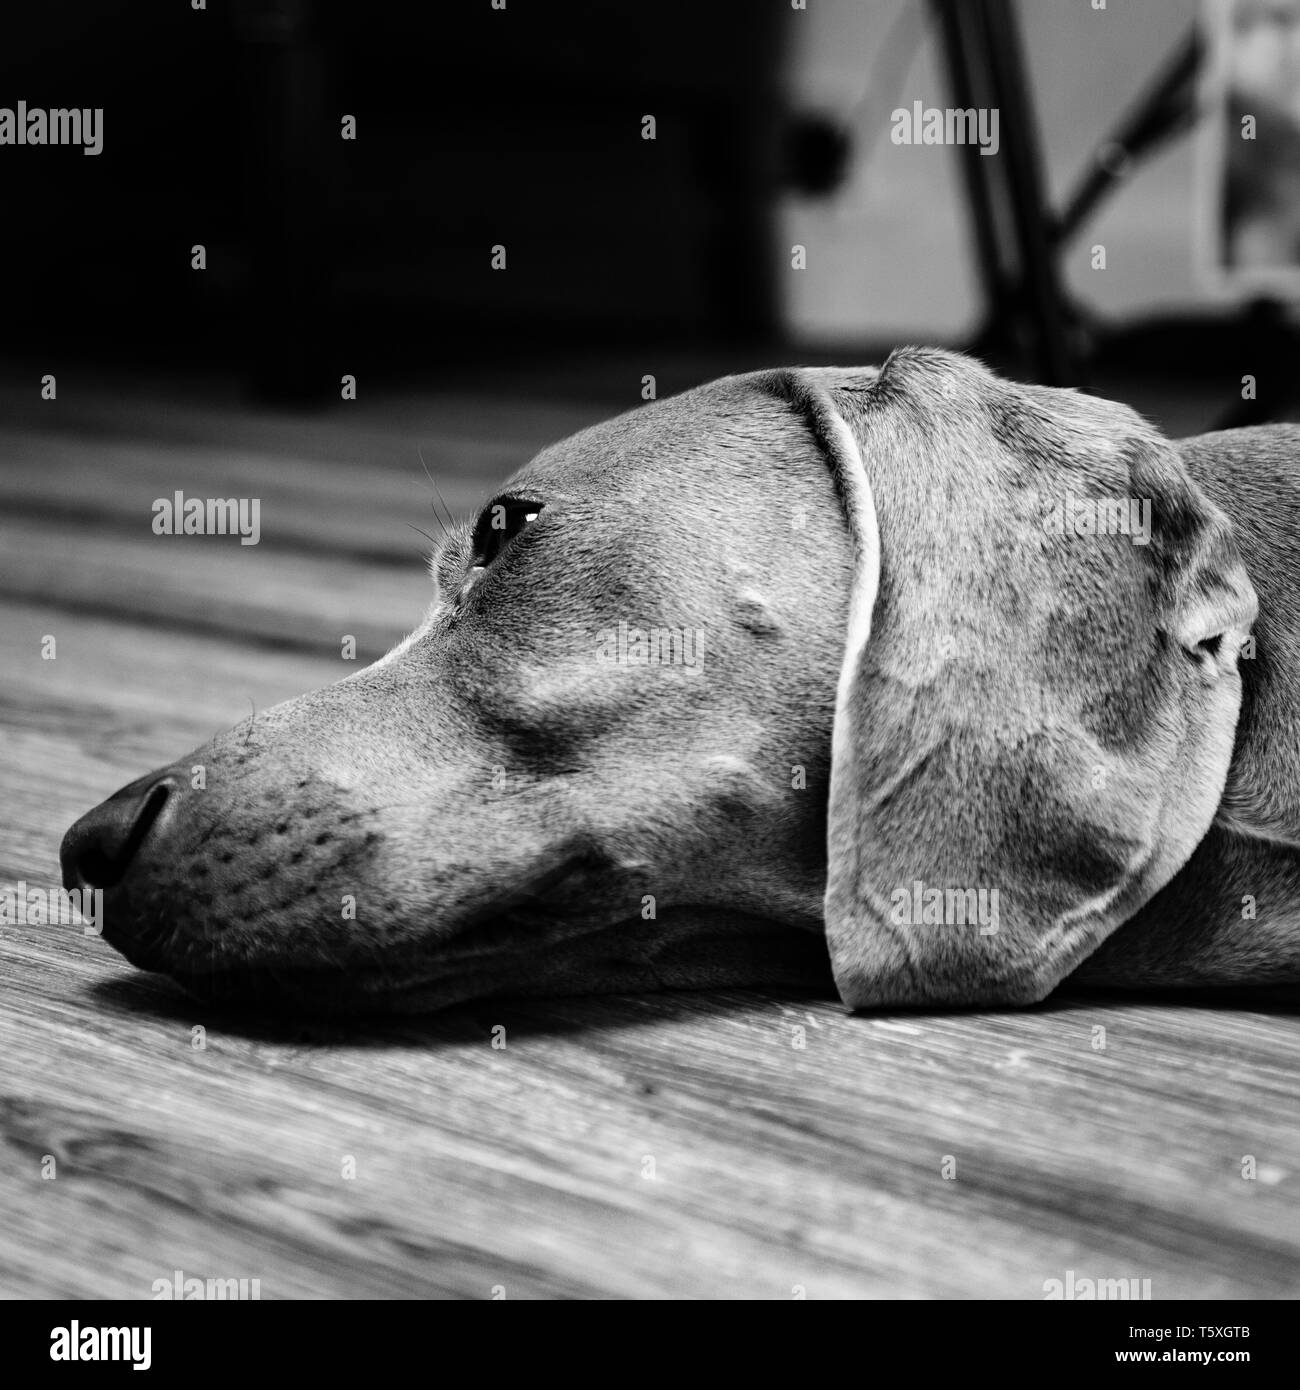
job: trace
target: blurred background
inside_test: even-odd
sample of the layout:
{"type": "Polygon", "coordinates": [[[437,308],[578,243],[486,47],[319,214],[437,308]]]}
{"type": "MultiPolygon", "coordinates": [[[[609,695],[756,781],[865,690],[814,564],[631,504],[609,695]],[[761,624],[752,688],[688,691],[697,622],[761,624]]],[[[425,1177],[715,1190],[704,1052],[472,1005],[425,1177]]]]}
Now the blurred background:
{"type": "Polygon", "coordinates": [[[517,392],[635,404],[648,371],[662,394],[710,374],[784,360],[873,360],[904,340],[973,346],[1008,371],[1139,396],[1172,428],[1197,428],[1230,406],[1251,345],[1288,352],[1290,284],[1242,286],[1205,274],[1217,174],[1206,170],[1218,108],[1206,87],[1219,68],[1193,36],[1227,24],[1242,31],[1232,78],[1271,119],[1257,144],[1294,180],[1291,104],[1300,92],[1293,0],[1149,0],[1141,6],[1092,0],[800,0],[565,3],[471,0],[426,7],[311,0],[210,0],[197,12],[189,3],[59,0],[14,11],[0,61],[0,102],[104,108],[104,151],[3,147],[4,354],[15,371],[87,371],[86,383],[204,374],[238,388],[241,400],[329,407],[345,371],[363,383],[359,399],[391,386],[426,391],[482,373],[517,392]],[[891,142],[891,111],[923,106],[1001,106],[999,153],[891,142]],[[1192,412],[1178,410],[1178,386],[1193,374],[1207,383],[1192,412]],[[191,268],[193,246],[204,246],[206,269],[191,268]]]}

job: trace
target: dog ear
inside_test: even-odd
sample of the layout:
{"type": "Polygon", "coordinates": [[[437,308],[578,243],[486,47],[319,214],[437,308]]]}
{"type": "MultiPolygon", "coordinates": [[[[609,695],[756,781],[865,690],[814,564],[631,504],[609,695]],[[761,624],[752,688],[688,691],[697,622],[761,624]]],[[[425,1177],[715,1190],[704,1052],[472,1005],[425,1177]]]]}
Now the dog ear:
{"type": "Polygon", "coordinates": [[[849,634],[836,706],[829,805],[826,929],[836,981],[847,1006],[1005,1004],[1039,1000],[1178,871],[1207,831],[1223,789],[1242,695],[1236,657],[1255,615],[1256,601],[1224,515],[1192,484],[1170,442],[1125,407],[1069,392],[1006,383],[969,358],[905,348],[876,372],[806,371],[784,374],[777,387],[803,415],[830,460],[852,534],[857,559],[849,634]]]}

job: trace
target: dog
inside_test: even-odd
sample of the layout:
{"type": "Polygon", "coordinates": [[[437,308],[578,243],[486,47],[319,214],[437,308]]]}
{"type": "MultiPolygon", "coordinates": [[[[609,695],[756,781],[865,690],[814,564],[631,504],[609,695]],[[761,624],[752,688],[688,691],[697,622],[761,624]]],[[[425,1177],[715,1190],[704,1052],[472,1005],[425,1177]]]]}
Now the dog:
{"type": "Polygon", "coordinates": [[[1026,1006],[1069,983],[1131,990],[1286,984],[1300,980],[1300,428],[1273,425],[1173,443],[1123,404],[1014,382],[950,351],[905,347],[878,368],[774,370],[725,378],[594,427],[539,453],[431,561],[434,599],[421,627],[375,664],[331,686],[280,705],[115,794],[69,829],[60,851],[66,887],[104,889],[104,937],[138,967],[163,972],[199,996],[292,1012],[375,1013],[428,1010],[486,997],[737,986],[835,986],[848,1008],[1026,1006]]]}

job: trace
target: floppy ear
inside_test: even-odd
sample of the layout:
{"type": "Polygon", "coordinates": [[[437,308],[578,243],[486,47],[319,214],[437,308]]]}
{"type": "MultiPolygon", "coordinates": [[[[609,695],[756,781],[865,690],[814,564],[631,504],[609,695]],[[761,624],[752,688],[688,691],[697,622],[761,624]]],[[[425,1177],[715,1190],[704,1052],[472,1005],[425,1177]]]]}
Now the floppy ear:
{"type": "Polygon", "coordinates": [[[1024,1003],[1040,999],[1179,870],[1207,830],[1223,790],[1241,698],[1236,659],[1257,605],[1225,517],[1193,486],[1170,442],[1122,405],[1003,381],[972,360],[939,351],[904,349],[877,372],[805,371],[785,374],[779,388],[804,416],[831,461],[856,548],[856,575],[834,727],[828,834],[827,937],[839,992],[848,1006],[1024,1003]]]}

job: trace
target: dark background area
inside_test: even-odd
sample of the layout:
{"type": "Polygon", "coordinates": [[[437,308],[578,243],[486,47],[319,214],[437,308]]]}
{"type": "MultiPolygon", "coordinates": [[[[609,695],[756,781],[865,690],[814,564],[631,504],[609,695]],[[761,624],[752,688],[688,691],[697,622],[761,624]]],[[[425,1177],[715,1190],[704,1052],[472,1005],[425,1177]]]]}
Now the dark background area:
{"type": "Polygon", "coordinates": [[[738,3],[603,4],[383,6],[301,1],[213,5],[204,13],[180,4],[69,3],[19,8],[7,19],[0,92],[11,105],[104,107],[104,152],[90,159],[75,149],[9,148],[3,152],[6,351],[240,369],[260,392],[312,398],[343,370],[372,376],[470,356],[519,358],[575,344],[773,339],[776,329],[769,214],[791,134],[777,91],[779,9],[738,3]],[[190,247],[207,246],[208,270],[191,270],[190,247]],[[343,114],[357,116],[357,140],[340,138],[343,114]],[[507,271],[490,268],[493,245],[507,246],[507,271]],[[641,117],[655,114],[656,140],[641,139],[641,117]]]}
{"type": "MultiPolygon", "coordinates": [[[[1099,313],[1064,283],[1063,260],[1086,255],[1056,224],[1061,209],[1112,159],[1102,156],[1109,127],[1123,128],[1158,147],[1186,132],[1189,86],[1170,85],[1197,13],[1182,0],[1152,8],[1159,64],[1119,104],[1101,79],[1087,124],[1095,144],[1064,197],[1053,125],[1052,55],[1077,42],[1060,19],[1046,29],[1043,8],[987,0],[910,0],[869,10],[838,5],[816,19],[860,56],[862,95],[857,108],[814,89],[798,26],[808,24],[785,0],[418,5],[341,4],[340,0],[216,0],[197,13],[179,0],[56,3],[14,8],[0,50],[0,103],[104,108],[104,151],[91,159],[73,148],[1,148],[4,329],[0,354],[43,371],[74,365],[219,373],[250,400],[316,405],[336,398],[344,371],[373,383],[432,385],[439,369],[553,373],[568,357],[585,380],[592,361],[655,353],[669,387],[775,360],[876,360],[900,338],[864,308],[820,342],[783,304],[790,238],[778,235],[780,206],[832,203],[855,168],[886,189],[878,174],[891,88],[910,72],[909,29],[934,51],[938,83],[900,82],[897,99],[997,101],[1003,108],[1003,150],[924,152],[955,163],[946,190],[926,191],[914,209],[917,233],[937,219],[954,223],[984,320],[956,333],[926,333],[921,306],[932,274],[869,230],[831,256],[812,248],[851,300],[846,265],[892,266],[916,288],[918,330],[908,337],[970,347],[1002,369],[1031,378],[1082,385],[1167,413],[1168,379],[1223,389],[1228,370],[1253,350],[1277,368],[1258,404],[1186,423],[1245,422],[1288,408],[1297,358],[1287,308],[1265,299],[1251,306],[1183,302],[1176,312],[1099,313]],[[982,243],[972,176],[991,175],[998,266],[982,243]],[[1045,293],[1061,340],[1058,350],[1043,343],[1045,293]],[[207,269],[190,268],[191,247],[206,247],[207,269]],[[504,245],[509,269],[494,270],[492,248],[504,245]],[[357,118],[357,139],[340,135],[345,114],[357,118]],[[654,141],[640,135],[644,115],[658,123],[654,141]]],[[[1133,46],[1123,21],[1091,32],[1133,46]]],[[[1159,215],[1178,222],[1188,210],[1166,200],[1159,215]]]]}

